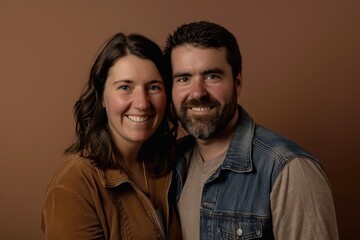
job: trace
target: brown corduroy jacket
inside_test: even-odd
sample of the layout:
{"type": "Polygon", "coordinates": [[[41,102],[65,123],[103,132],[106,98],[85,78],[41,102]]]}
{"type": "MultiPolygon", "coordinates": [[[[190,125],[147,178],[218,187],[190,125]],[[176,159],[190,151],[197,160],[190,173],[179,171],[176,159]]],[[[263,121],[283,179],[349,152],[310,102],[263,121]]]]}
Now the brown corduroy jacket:
{"type": "Polygon", "coordinates": [[[65,160],[54,176],[47,188],[42,212],[41,225],[47,239],[69,239],[73,240],[106,239],[116,240],[127,239],[181,239],[181,231],[178,216],[173,206],[168,200],[168,194],[171,178],[170,174],[161,178],[155,179],[156,191],[161,202],[164,231],[162,231],[155,210],[147,197],[132,183],[124,172],[113,169],[103,171],[92,164],[90,160],[74,155],[70,155],[65,160]]]}

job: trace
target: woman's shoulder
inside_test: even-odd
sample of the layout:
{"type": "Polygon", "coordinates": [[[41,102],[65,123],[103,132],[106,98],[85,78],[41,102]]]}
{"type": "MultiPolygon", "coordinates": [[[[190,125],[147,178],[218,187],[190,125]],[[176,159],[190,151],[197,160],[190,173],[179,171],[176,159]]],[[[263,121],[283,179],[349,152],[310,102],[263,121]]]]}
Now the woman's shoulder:
{"type": "Polygon", "coordinates": [[[49,186],[61,185],[71,187],[69,186],[77,185],[80,183],[84,182],[85,179],[93,178],[97,176],[96,166],[92,163],[91,159],[85,158],[77,154],[69,154],[64,157],[63,161],[59,167],[58,167],[49,184],[49,186]]]}

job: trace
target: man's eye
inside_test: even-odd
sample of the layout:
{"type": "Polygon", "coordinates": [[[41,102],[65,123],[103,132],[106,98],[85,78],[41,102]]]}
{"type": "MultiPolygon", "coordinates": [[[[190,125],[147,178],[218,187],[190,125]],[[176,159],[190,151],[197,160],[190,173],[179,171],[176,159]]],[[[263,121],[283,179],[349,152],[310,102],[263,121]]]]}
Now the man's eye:
{"type": "Polygon", "coordinates": [[[218,76],[214,74],[211,74],[205,77],[208,79],[217,79],[218,77],[218,76]]]}
{"type": "Polygon", "coordinates": [[[181,82],[179,83],[183,82],[182,83],[190,81],[189,80],[189,78],[187,77],[180,77],[175,79],[176,82],[181,82]]]}

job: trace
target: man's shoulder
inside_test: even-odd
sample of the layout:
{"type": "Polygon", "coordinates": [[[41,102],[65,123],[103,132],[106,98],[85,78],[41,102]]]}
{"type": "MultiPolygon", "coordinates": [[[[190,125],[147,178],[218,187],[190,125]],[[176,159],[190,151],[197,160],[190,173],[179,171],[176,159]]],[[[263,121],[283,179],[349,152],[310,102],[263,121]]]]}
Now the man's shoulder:
{"type": "Polygon", "coordinates": [[[302,147],[292,140],[282,135],[261,126],[257,125],[254,136],[254,142],[253,140],[254,145],[262,149],[262,151],[268,152],[270,154],[276,155],[281,158],[289,160],[296,157],[302,157],[309,158],[315,160],[314,156],[302,147]]]}

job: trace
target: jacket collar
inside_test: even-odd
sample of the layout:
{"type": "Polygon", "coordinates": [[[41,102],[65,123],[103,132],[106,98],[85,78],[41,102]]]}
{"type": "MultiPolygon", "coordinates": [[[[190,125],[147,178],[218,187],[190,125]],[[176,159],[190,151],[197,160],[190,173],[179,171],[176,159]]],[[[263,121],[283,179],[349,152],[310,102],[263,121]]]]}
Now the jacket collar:
{"type": "Polygon", "coordinates": [[[229,146],[224,162],[221,167],[221,169],[226,169],[231,170],[237,172],[249,172],[253,170],[252,157],[252,144],[254,136],[255,128],[256,124],[247,112],[240,106],[238,108],[238,121],[234,131],[234,134],[229,146]]]}
{"type": "Polygon", "coordinates": [[[123,183],[128,182],[130,181],[128,175],[123,171],[119,169],[107,169],[103,170],[98,168],[96,168],[97,171],[101,182],[104,187],[109,187],[109,188],[118,186],[123,183]]]}
{"type": "MultiPolygon", "coordinates": [[[[107,169],[103,170],[98,168],[96,168],[100,180],[104,188],[113,188],[125,183],[129,183],[133,184],[129,177],[128,176],[123,170],[119,169],[107,169]]],[[[171,174],[168,174],[168,175],[161,177],[154,178],[154,180],[157,189],[158,187],[160,192],[162,188],[167,191],[167,186],[171,185],[170,184],[169,182],[171,179],[171,174]]]]}

